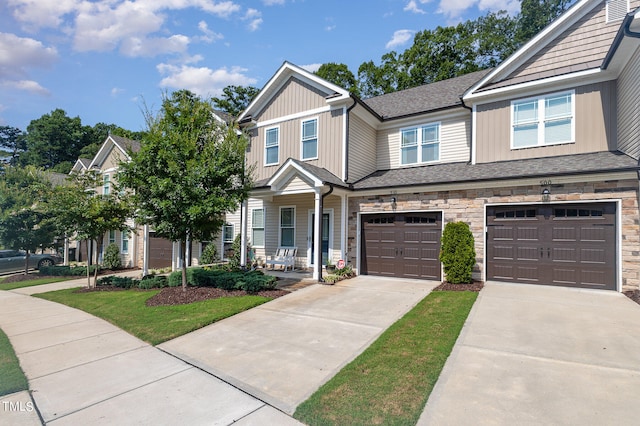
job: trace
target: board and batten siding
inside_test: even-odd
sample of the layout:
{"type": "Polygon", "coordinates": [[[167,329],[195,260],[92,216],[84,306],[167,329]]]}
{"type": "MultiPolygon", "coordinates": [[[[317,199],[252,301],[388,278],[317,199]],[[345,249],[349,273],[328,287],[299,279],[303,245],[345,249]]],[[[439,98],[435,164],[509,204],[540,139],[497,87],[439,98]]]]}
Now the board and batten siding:
{"type": "Polygon", "coordinates": [[[338,177],[342,177],[343,139],[343,124],[344,116],[343,109],[341,108],[317,114],[313,114],[299,118],[285,121],[269,126],[254,128],[249,131],[250,139],[250,144],[247,151],[247,165],[255,165],[254,177],[256,181],[263,179],[271,178],[282,165],[290,158],[301,160],[302,154],[301,150],[302,122],[309,119],[318,118],[318,158],[314,160],[305,160],[310,164],[326,169],[338,177]],[[265,138],[266,130],[277,126],[279,129],[279,164],[265,166],[265,138]]]}
{"type": "Polygon", "coordinates": [[[483,163],[531,158],[546,157],[615,150],[616,130],[616,81],[609,81],[577,87],[575,91],[575,142],[555,145],[516,149],[511,149],[511,101],[503,101],[477,106],[476,121],[476,163],[483,163]]]}
{"type": "MultiPolygon", "coordinates": [[[[563,70],[574,71],[576,67],[582,65],[586,68],[593,68],[599,66],[607,53],[622,21],[606,22],[606,4],[604,0],[558,37],[531,57],[506,79],[517,79],[518,83],[538,79],[542,76],[554,75],[554,70],[563,70]]],[[[630,0],[631,11],[640,6],[640,0],[630,0]]]]}
{"type": "Polygon", "coordinates": [[[325,107],[327,106],[326,99],[327,94],[308,84],[294,77],[287,81],[258,114],[253,118],[259,122],[275,119],[300,112],[325,107]]]}
{"type": "Polygon", "coordinates": [[[438,163],[469,161],[470,157],[470,114],[465,110],[454,117],[445,118],[438,120],[421,120],[388,129],[378,131],[377,144],[377,169],[381,170],[385,170],[403,167],[417,166],[431,163],[421,163],[409,165],[404,165],[400,164],[401,145],[401,129],[428,124],[436,122],[440,122],[440,160],[438,163]]]}
{"type": "Polygon", "coordinates": [[[352,113],[349,117],[349,150],[348,157],[349,159],[348,182],[354,182],[376,171],[376,130],[359,117],[352,113]]]}
{"type": "Polygon", "coordinates": [[[631,58],[619,77],[617,83],[618,105],[617,104],[618,118],[618,149],[635,159],[640,159],[640,119],[640,83],[640,48],[638,48],[631,58]]]}

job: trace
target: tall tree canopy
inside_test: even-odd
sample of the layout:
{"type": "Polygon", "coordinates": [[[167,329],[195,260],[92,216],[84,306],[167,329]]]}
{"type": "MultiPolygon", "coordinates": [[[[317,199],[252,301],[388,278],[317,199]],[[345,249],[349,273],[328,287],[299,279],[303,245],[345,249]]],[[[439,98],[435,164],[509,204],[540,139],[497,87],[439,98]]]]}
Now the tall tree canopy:
{"type": "Polygon", "coordinates": [[[237,133],[233,127],[224,125],[215,120],[213,106],[190,92],[182,90],[164,96],[161,110],[155,115],[147,111],[148,134],[141,140],[141,150],[131,154],[131,162],[120,163],[119,182],[133,191],[140,222],[152,225],[157,235],[181,243],[182,273],[182,283],[186,290],[186,240],[206,241],[213,239],[224,223],[224,214],[235,211],[241,202],[247,198],[251,187],[250,170],[245,169],[244,156],[247,145],[246,135],[237,133]]]}
{"type": "Polygon", "coordinates": [[[345,64],[327,63],[320,66],[320,68],[314,73],[318,76],[343,88],[348,90],[352,93],[358,95],[358,88],[357,81],[354,75],[345,64]]]}
{"type": "Polygon", "coordinates": [[[216,108],[228,113],[233,117],[236,118],[244,111],[259,92],[259,89],[251,86],[241,86],[231,85],[224,88],[222,96],[220,98],[216,97],[212,98],[213,103],[216,108]]]}
{"type": "Polygon", "coordinates": [[[20,130],[20,129],[8,126],[0,126],[0,155],[5,155],[9,157],[9,164],[15,166],[18,162],[19,156],[26,150],[25,133],[20,130]]]}

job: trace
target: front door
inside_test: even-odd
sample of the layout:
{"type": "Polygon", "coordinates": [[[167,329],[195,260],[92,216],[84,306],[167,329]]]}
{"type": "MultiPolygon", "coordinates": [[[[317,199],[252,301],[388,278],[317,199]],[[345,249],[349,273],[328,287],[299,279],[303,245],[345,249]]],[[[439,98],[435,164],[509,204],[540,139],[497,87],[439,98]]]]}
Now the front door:
{"type": "MultiPolygon", "coordinates": [[[[330,213],[323,213],[322,218],[323,221],[322,226],[322,261],[325,265],[329,254],[329,243],[331,232],[331,228],[330,213]]],[[[310,217],[310,254],[311,252],[310,261],[310,265],[315,265],[315,229],[314,225],[315,221],[315,213],[311,212],[310,217]]]]}

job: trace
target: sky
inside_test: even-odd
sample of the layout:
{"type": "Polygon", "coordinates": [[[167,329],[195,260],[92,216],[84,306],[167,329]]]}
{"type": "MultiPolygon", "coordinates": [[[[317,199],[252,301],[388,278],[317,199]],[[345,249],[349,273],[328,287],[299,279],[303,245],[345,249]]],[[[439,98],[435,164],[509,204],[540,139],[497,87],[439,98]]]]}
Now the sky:
{"type": "Polygon", "coordinates": [[[83,125],[114,124],[136,132],[145,128],[143,110],[157,111],[163,94],[180,89],[188,89],[203,97],[219,96],[227,85],[263,87],[285,60],[311,71],[328,62],[345,63],[356,76],[359,65],[372,59],[378,65],[383,54],[394,50],[400,52],[410,47],[417,31],[450,25],[494,11],[505,10],[512,14],[519,12],[520,0],[161,0],[0,0],[0,125],[26,129],[30,121],[59,108],[64,109],[69,117],[80,117],[83,125]]]}

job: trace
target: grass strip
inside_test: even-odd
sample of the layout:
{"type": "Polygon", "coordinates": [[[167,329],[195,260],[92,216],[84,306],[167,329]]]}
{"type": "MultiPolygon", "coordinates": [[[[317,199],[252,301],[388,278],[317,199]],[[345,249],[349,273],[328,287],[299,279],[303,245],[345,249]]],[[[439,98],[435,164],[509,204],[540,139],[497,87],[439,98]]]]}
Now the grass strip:
{"type": "Polygon", "coordinates": [[[65,281],[72,279],[76,279],[76,277],[48,277],[46,278],[37,278],[32,280],[15,282],[9,283],[2,283],[0,280],[0,290],[9,290],[21,288],[26,287],[35,286],[53,283],[65,281]]]}
{"type": "Polygon", "coordinates": [[[8,338],[4,332],[0,329],[0,396],[2,396],[29,389],[28,388],[28,382],[19,364],[18,358],[16,356],[13,348],[8,338]]]}
{"type": "Polygon", "coordinates": [[[35,296],[76,308],[101,318],[153,345],[169,340],[254,307],[271,300],[271,298],[251,295],[236,297],[228,297],[213,299],[182,305],[149,307],[145,305],[146,300],[158,293],[159,290],[144,291],[136,290],[89,292],[76,292],[77,289],[67,289],[34,295],[35,296]]]}
{"type": "Polygon", "coordinates": [[[413,309],[381,335],[372,345],[297,408],[293,417],[309,425],[415,425],[450,353],[477,296],[475,292],[444,292],[431,292],[413,309]]]}

